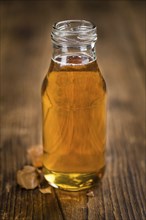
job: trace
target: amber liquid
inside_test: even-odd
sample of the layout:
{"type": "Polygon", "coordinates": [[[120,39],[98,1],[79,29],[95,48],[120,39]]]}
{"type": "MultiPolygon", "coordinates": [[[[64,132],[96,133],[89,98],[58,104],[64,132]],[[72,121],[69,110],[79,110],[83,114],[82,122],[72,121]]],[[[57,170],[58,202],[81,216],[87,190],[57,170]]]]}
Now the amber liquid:
{"type": "Polygon", "coordinates": [[[58,62],[52,60],[49,72],[48,73],[44,80],[42,88],[43,123],[43,138],[44,154],[43,158],[44,172],[44,176],[51,185],[57,188],[61,188],[67,190],[75,191],[91,187],[98,182],[103,175],[105,164],[105,159],[104,155],[105,149],[106,129],[106,111],[105,107],[106,101],[106,88],[105,83],[98,68],[96,61],[91,61],[86,64],[82,64],[84,58],[76,56],[66,57],[66,64],[63,66],[58,58],[58,62]],[[72,65],[73,62],[77,65],[72,65]]]}

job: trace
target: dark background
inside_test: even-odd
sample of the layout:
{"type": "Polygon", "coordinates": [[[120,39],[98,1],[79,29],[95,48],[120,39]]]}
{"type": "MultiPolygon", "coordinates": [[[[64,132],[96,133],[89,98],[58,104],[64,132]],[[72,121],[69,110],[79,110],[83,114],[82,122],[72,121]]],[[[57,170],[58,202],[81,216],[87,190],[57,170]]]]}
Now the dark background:
{"type": "Polygon", "coordinates": [[[0,207],[2,219],[49,219],[53,220],[64,219],[74,220],[79,219],[110,219],[108,220],[117,219],[144,219],[145,196],[145,127],[144,123],[145,119],[145,31],[145,1],[111,1],[81,0],[43,1],[1,1],[1,44],[0,51],[1,55],[0,96],[0,135],[1,155],[0,159],[1,165],[1,203],[0,207]],[[94,22],[97,26],[98,39],[97,44],[97,58],[99,66],[107,84],[108,92],[108,110],[107,149],[106,155],[107,165],[106,174],[100,187],[95,189],[95,197],[87,200],[86,195],[76,194],[77,202],[73,199],[69,199],[60,192],[53,191],[53,195],[41,195],[37,190],[31,191],[26,191],[19,188],[16,183],[16,171],[28,163],[26,155],[26,150],[30,145],[42,144],[41,121],[41,84],[49,66],[51,55],[51,38],[50,40],[51,27],[54,22],[68,19],[85,19],[94,22]],[[52,211],[55,207],[56,212],[52,211]]]}

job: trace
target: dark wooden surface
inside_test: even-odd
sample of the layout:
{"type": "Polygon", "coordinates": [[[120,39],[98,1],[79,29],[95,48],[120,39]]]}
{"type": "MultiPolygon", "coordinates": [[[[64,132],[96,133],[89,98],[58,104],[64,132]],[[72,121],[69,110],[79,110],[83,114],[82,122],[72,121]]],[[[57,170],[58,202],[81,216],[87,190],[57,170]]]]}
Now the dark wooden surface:
{"type": "Polygon", "coordinates": [[[145,18],[145,1],[75,1],[57,1],[5,1],[1,2],[1,66],[0,89],[1,104],[0,105],[0,149],[1,153],[0,158],[0,176],[1,186],[0,190],[1,194],[0,205],[0,219],[5,220],[89,220],[145,220],[146,216],[146,202],[145,197],[146,193],[145,182],[145,98],[145,18]],[[97,49],[98,61],[100,68],[107,83],[108,91],[108,128],[106,152],[106,172],[102,181],[99,186],[93,189],[95,197],[88,197],[85,190],[79,193],[70,193],[53,189],[52,194],[41,194],[38,189],[32,190],[25,190],[20,188],[16,183],[16,171],[28,163],[26,155],[26,149],[32,145],[41,144],[41,112],[40,89],[42,80],[49,66],[49,62],[51,54],[50,32],[52,23],[56,21],[67,19],[77,19],[75,18],[90,20],[94,22],[97,26],[99,39],[97,43],[97,49]]]}

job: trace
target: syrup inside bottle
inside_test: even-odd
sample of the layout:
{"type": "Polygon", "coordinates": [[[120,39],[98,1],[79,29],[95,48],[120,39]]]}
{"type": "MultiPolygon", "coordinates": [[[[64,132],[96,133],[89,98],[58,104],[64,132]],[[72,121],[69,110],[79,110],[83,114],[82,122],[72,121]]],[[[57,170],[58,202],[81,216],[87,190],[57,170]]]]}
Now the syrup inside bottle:
{"type": "Polygon", "coordinates": [[[54,187],[72,191],[76,191],[90,187],[97,183],[104,173],[105,161],[104,153],[105,149],[106,108],[105,109],[106,99],[106,89],[105,82],[98,68],[96,61],[92,61],[90,57],[85,55],[79,55],[73,56],[67,55],[58,57],[54,60],[52,60],[49,71],[43,82],[42,91],[43,121],[43,136],[44,154],[43,159],[44,171],[44,175],[48,182],[54,187]]]}

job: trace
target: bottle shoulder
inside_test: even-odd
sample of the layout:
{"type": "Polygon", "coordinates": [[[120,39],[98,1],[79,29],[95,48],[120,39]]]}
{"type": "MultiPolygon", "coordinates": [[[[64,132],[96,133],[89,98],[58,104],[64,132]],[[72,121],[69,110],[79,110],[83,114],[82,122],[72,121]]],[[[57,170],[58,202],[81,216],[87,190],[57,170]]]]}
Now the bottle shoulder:
{"type": "Polygon", "coordinates": [[[88,84],[92,87],[98,87],[103,90],[106,91],[106,84],[104,79],[99,69],[96,61],[93,62],[95,63],[79,66],[80,65],[72,66],[71,65],[65,66],[61,66],[60,68],[56,69],[57,68],[49,69],[49,70],[43,82],[42,87],[42,93],[46,88],[47,86],[54,87],[56,84],[56,89],[58,85],[61,88],[68,87],[73,85],[78,87],[85,86],[85,84],[87,88],[88,84]]]}
{"type": "MultiPolygon", "coordinates": [[[[67,65],[63,65],[59,63],[57,63],[52,60],[47,74],[46,77],[49,81],[54,78],[63,85],[65,82],[66,81],[71,81],[73,77],[75,82],[76,81],[77,81],[83,84],[87,79],[87,82],[93,80],[96,84],[100,84],[106,92],[106,84],[101,72],[98,66],[97,60],[92,61],[86,64],[67,65]]],[[[44,80],[45,81],[46,81],[46,79],[44,80]]],[[[45,82],[43,83],[46,84],[45,82]]]]}
{"type": "Polygon", "coordinates": [[[48,73],[56,71],[61,71],[59,72],[64,71],[99,71],[98,64],[97,65],[97,60],[91,60],[88,58],[87,60],[83,60],[83,57],[82,59],[77,57],[78,58],[72,57],[68,58],[64,58],[67,59],[65,63],[64,63],[60,61],[56,61],[52,59],[50,65],[48,72],[48,73]]]}

